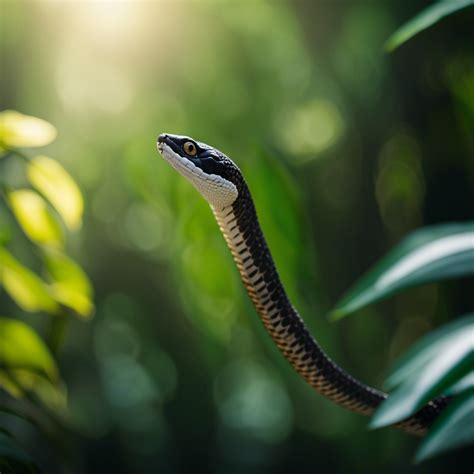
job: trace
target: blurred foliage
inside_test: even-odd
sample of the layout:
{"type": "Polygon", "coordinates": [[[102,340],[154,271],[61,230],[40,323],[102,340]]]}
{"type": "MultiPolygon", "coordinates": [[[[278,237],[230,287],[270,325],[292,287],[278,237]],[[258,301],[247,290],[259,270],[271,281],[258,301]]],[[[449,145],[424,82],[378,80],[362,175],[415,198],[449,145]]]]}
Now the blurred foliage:
{"type": "Polygon", "coordinates": [[[48,348],[35,332],[23,322],[1,317],[0,322],[2,345],[0,352],[1,360],[0,382],[3,388],[7,390],[13,397],[22,397],[27,392],[34,392],[42,399],[44,403],[57,409],[65,406],[65,395],[59,382],[59,373],[55,362],[48,348]]]}
{"type": "Polygon", "coordinates": [[[38,156],[29,162],[27,171],[29,180],[33,187],[47,198],[62,218],[70,231],[78,230],[81,226],[83,210],[83,201],[81,193],[79,189],[74,181],[58,162],[45,156],[38,156]]]}
{"type": "Polygon", "coordinates": [[[57,131],[54,126],[47,122],[36,117],[27,116],[16,111],[12,110],[8,110],[0,112],[0,142],[2,151],[7,151],[12,147],[38,147],[50,144],[57,137],[57,131]]]}
{"type": "MultiPolygon", "coordinates": [[[[7,225],[6,240],[0,244],[0,284],[13,301],[25,312],[43,312],[49,316],[49,339],[47,343],[24,321],[0,317],[0,388],[26,404],[32,403],[38,411],[51,410],[58,414],[64,414],[66,406],[66,392],[53,354],[58,352],[61,342],[65,322],[68,315],[65,308],[72,308],[76,314],[86,317],[93,313],[92,287],[85,273],[75,262],[64,254],[64,233],[50,205],[55,208],[68,227],[78,228],[82,218],[82,196],[75,182],[59,163],[47,157],[37,157],[32,159],[17,147],[33,147],[46,145],[56,138],[56,129],[46,121],[11,111],[0,112],[0,143],[3,161],[20,160],[25,165],[24,172],[35,187],[45,195],[49,202],[34,190],[25,188],[13,189],[7,172],[1,176],[3,204],[1,210],[9,209],[18,226],[7,225]],[[30,241],[29,253],[40,253],[49,280],[46,280],[22,264],[6,247],[13,247],[21,237],[21,230],[30,241]]],[[[29,456],[24,455],[23,450],[17,446],[9,433],[5,431],[0,439],[0,466],[13,472],[32,472],[36,470],[29,456]]],[[[22,414],[25,408],[22,403],[18,409],[9,409],[7,413],[22,414]]]]}
{"type": "MultiPolygon", "coordinates": [[[[16,304],[14,294],[2,284],[0,315],[26,323],[51,348],[62,340],[60,355],[53,355],[68,392],[68,430],[40,430],[21,418],[0,413],[0,422],[47,473],[256,472],[289,472],[442,473],[473,468],[469,451],[451,453],[413,468],[409,460],[418,441],[392,429],[374,432],[364,430],[368,420],[334,406],[317,395],[291,370],[265,334],[243,289],[231,258],[207,205],[158,155],[154,145],[159,132],[185,133],[220,148],[239,164],[249,182],[268,242],[291,298],[322,345],[335,360],[364,381],[378,386],[389,363],[426,332],[470,310],[471,281],[425,285],[396,295],[392,301],[363,308],[363,315],[331,326],[322,316],[357,277],[413,229],[447,222],[472,220],[474,142],[471,137],[474,114],[472,36],[472,8],[451,16],[390,55],[382,54],[382,44],[395,28],[427,6],[426,0],[410,2],[276,2],[259,0],[251,2],[3,2],[0,16],[2,68],[1,107],[43,117],[58,127],[58,138],[28,160],[20,159],[25,143],[10,143],[16,151],[0,158],[0,180],[7,185],[3,194],[28,189],[42,197],[63,235],[63,246],[33,243],[22,231],[6,199],[0,200],[0,243],[16,263],[9,275],[20,293],[30,272],[42,282],[33,301],[38,308],[52,300],[56,311],[89,313],[90,287],[68,263],[72,257],[89,276],[95,289],[96,317],[85,325],[80,318],[51,316],[56,325],[16,304]],[[83,191],[83,204],[55,166],[36,155],[56,157],[83,191]],[[71,279],[81,295],[71,310],[63,307],[72,298],[60,283],[71,279]]],[[[0,405],[17,406],[18,400],[2,392],[0,405]]],[[[41,425],[50,426],[52,412],[41,410],[41,425]]]]}
{"type": "Polygon", "coordinates": [[[471,388],[464,391],[456,398],[452,402],[433,425],[428,436],[421,442],[416,455],[416,461],[424,460],[434,455],[438,455],[447,451],[471,444],[474,437],[474,391],[471,384],[471,388]]]}
{"type": "Polygon", "coordinates": [[[474,0],[440,0],[428,7],[397,30],[389,39],[386,44],[386,48],[390,51],[395,49],[418,33],[431,26],[446,16],[468,7],[474,6],[474,0]]]}
{"type": "Polygon", "coordinates": [[[5,472],[11,472],[17,474],[27,473],[32,474],[39,472],[32,458],[12,440],[12,437],[0,431],[0,453],[1,461],[0,461],[2,468],[8,470],[5,472]]]}

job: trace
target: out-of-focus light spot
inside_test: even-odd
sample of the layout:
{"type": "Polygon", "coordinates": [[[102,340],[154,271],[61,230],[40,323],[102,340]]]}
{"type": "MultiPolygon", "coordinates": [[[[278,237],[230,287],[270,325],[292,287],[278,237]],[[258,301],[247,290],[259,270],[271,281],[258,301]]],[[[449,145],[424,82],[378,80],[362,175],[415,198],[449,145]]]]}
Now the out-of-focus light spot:
{"type": "Polygon", "coordinates": [[[247,361],[230,365],[218,376],[215,382],[215,398],[222,420],[228,427],[251,435],[256,439],[270,443],[278,443],[287,437],[292,425],[293,416],[291,403],[283,387],[260,365],[252,361],[247,361]]]}
{"type": "Polygon", "coordinates": [[[167,235],[166,228],[161,220],[157,210],[153,209],[148,206],[140,204],[132,204],[127,211],[124,219],[125,231],[131,242],[135,246],[140,250],[145,251],[149,251],[154,250],[161,246],[165,242],[167,235]]]}
{"type": "Polygon", "coordinates": [[[465,113],[461,108],[460,112],[465,114],[465,118],[468,119],[474,114],[474,61],[471,55],[466,56],[460,55],[451,60],[445,68],[445,79],[451,91],[458,102],[464,106],[465,113]]]}
{"type": "Polygon", "coordinates": [[[143,317],[143,312],[139,303],[133,298],[127,294],[121,293],[114,293],[108,295],[105,300],[101,309],[104,313],[104,317],[110,320],[122,320],[133,326],[132,322],[136,322],[136,320],[143,317]]]}
{"type": "Polygon", "coordinates": [[[299,161],[308,161],[317,157],[317,155],[329,148],[341,137],[344,130],[344,124],[343,119],[336,105],[332,102],[326,99],[315,99],[307,103],[293,109],[286,111],[277,121],[275,132],[277,138],[283,148],[294,156],[299,161]]]}
{"type": "Polygon", "coordinates": [[[239,36],[243,49],[248,48],[265,52],[258,55],[258,68],[265,74],[271,74],[268,80],[280,84],[283,89],[301,91],[305,90],[309,83],[314,62],[305,46],[305,40],[299,19],[292,9],[282,2],[241,2],[233,8],[223,8],[221,13],[226,26],[239,32],[239,36]],[[278,35],[274,34],[274,30],[278,30],[278,35]]]}
{"type": "MultiPolygon", "coordinates": [[[[211,242],[218,239],[209,236],[199,245],[188,245],[181,258],[182,283],[179,288],[182,304],[191,323],[197,326],[200,330],[204,330],[223,343],[229,342],[236,318],[235,291],[235,282],[232,277],[222,278],[223,255],[218,251],[220,243],[211,242]]],[[[186,238],[189,242],[192,237],[186,238]]]]}
{"type": "Polygon", "coordinates": [[[213,87],[212,99],[214,106],[215,113],[219,115],[223,120],[229,120],[245,116],[249,105],[249,96],[243,85],[235,79],[230,79],[227,81],[221,82],[219,76],[216,80],[217,83],[219,80],[219,87],[213,87]],[[221,106],[226,103],[225,107],[221,106]]]}
{"type": "Polygon", "coordinates": [[[337,160],[326,161],[325,165],[316,176],[317,186],[323,197],[333,209],[339,211],[347,209],[353,204],[354,199],[358,192],[357,183],[357,176],[352,167],[346,160],[337,159],[337,160]]]}
{"type": "Polygon", "coordinates": [[[105,113],[116,114],[123,112],[130,106],[134,96],[133,88],[128,78],[121,74],[120,70],[110,65],[98,64],[96,60],[88,56],[73,54],[72,50],[66,49],[62,59],[58,61],[56,80],[59,97],[65,105],[83,111],[87,111],[93,108],[105,113]]]}
{"type": "Polygon", "coordinates": [[[99,321],[95,327],[95,350],[99,358],[103,358],[116,354],[124,354],[134,358],[138,355],[140,347],[140,342],[136,333],[133,327],[125,322],[122,317],[116,318],[105,318],[99,321]]]}
{"type": "Polygon", "coordinates": [[[171,397],[177,387],[178,377],[176,366],[171,357],[161,350],[155,348],[151,349],[149,348],[147,352],[144,356],[144,361],[149,369],[150,371],[150,375],[158,386],[160,394],[162,398],[167,398],[171,397]]]}
{"type": "Polygon", "coordinates": [[[141,20],[145,19],[145,12],[140,7],[142,2],[134,1],[112,0],[101,0],[103,1],[81,2],[79,8],[75,8],[71,9],[73,16],[71,23],[73,28],[85,38],[88,42],[100,41],[100,43],[107,42],[118,47],[117,38],[127,38],[128,41],[140,32],[141,20]]]}
{"type": "Polygon", "coordinates": [[[200,284],[188,278],[188,280],[184,279],[182,281],[186,283],[179,290],[181,303],[189,320],[199,331],[203,331],[225,344],[231,340],[232,331],[236,320],[235,303],[230,297],[220,297],[207,295],[200,284]]]}
{"type": "Polygon", "coordinates": [[[100,187],[94,192],[92,203],[92,209],[94,216],[104,222],[112,222],[123,214],[128,198],[119,181],[111,177],[107,179],[103,179],[100,187]]]}
{"type": "Polygon", "coordinates": [[[368,108],[381,93],[381,81],[384,76],[384,62],[377,59],[382,55],[381,46],[386,39],[387,31],[391,28],[390,21],[381,2],[356,2],[350,12],[341,19],[341,28],[331,58],[335,68],[338,72],[338,76],[343,82],[345,88],[352,88],[368,108]]]}
{"type": "Polygon", "coordinates": [[[86,374],[82,374],[76,370],[74,379],[68,382],[68,412],[70,415],[72,424],[80,433],[92,438],[100,438],[105,436],[110,426],[110,420],[104,397],[100,390],[100,385],[95,378],[91,371],[86,374]]]}
{"type": "Polygon", "coordinates": [[[404,132],[387,141],[380,154],[378,174],[376,178],[375,188],[377,201],[382,218],[385,224],[394,237],[398,236],[419,223],[422,202],[424,195],[424,182],[419,159],[420,153],[419,148],[415,140],[404,132]]]}
{"type": "Polygon", "coordinates": [[[124,412],[123,423],[123,429],[129,432],[139,433],[144,431],[148,431],[154,428],[161,428],[163,422],[160,411],[154,406],[148,403],[132,406],[124,412]]]}
{"type": "Polygon", "coordinates": [[[125,355],[115,355],[107,358],[102,361],[102,377],[104,386],[104,390],[111,404],[117,407],[124,408],[130,407],[155,400],[157,396],[157,391],[152,380],[146,370],[136,361],[130,357],[125,355]]]}

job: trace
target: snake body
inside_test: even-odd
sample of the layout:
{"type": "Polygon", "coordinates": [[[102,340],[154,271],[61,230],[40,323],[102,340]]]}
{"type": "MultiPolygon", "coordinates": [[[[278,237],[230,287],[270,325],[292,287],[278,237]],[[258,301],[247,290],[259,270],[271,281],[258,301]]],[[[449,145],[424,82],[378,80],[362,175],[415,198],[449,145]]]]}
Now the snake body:
{"type": "MultiPolygon", "coordinates": [[[[297,311],[291,303],[282,284],[261,228],[249,189],[241,172],[229,158],[214,148],[186,137],[166,134],[159,137],[159,149],[165,159],[192,183],[208,201],[235,261],[243,283],[266,329],[279,349],[292,366],[311,386],[328,399],[352,411],[365,415],[371,415],[387,395],[358,381],[331,360],[311,335],[297,311]],[[196,155],[189,155],[182,146],[191,142],[196,148],[196,155]]],[[[409,433],[423,436],[447,403],[446,399],[441,398],[430,402],[412,416],[395,426],[409,433]]]]}

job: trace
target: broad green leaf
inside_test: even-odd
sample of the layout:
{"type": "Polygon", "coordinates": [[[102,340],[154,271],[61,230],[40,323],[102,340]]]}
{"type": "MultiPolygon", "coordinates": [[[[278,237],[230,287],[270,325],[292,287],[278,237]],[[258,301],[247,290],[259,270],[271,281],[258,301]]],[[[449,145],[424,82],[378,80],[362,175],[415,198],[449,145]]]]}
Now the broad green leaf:
{"type": "Polygon", "coordinates": [[[474,222],[441,225],[424,228],[413,233],[406,238],[384,257],[370,270],[357,281],[355,285],[347,292],[337,304],[331,315],[331,319],[338,319],[365,306],[394,294],[406,288],[440,280],[474,274],[474,222]]]}
{"type": "Polygon", "coordinates": [[[6,249],[0,248],[0,282],[11,297],[23,310],[31,312],[41,311],[45,311],[49,313],[55,313],[59,307],[50,294],[47,285],[34,273],[25,267],[12,256],[6,249]]]}
{"type": "Polygon", "coordinates": [[[416,370],[411,372],[398,387],[379,407],[372,418],[371,427],[375,428],[392,424],[402,420],[413,414],[432,398],[443,393],[458,381],[471,372],[474,366],[474,355],[473,344],[474,324],[471,320],[471,324],[465,326],[463,330],[454,331],[448,336],[432,343],[433,348],[429,348],[432,357],[424,362],[424,366],[419,365],[416,370]]]}
{"type": "Polygon", "coordinates": [[[11,147],[37,147],[46,145],[52,142],[56,138],[57,134],[56,128],[47,121],[31,116],[25,115],[13,110],[0,111],[0,149],[7,149],[11,147]]]}
{"type": "Polygon", "coordinates": [[[82,195],[76,183],[66,170],[56,161],[45,156],[37,156],[28,163],[28,177],[32,185],[48,199],[63,219],[65,223],[70,230],[76,230],[81,227],[84,204],[82,195]]]}
{"type": "Polygon", "coordinates": [[[81,316],[86,317],[90,316],[94,310],[94,306],[92,301],[93,289],[88,277],[79,265],[71,259],[58,251],[52,250],[48,250],[45,254],[45,259],[47,268],[51,281],[50,287],[53,297],[60,303],[72,309],[81,316]]]}
{"type": "Polygon", "coordinates": [[[471,389],[455,398],[435,422],[427,435],[421,443],[417,451],[415,461],[419,462],[452,449],[468,445],[474,443],[474,390],[471,389]]]}
{"type": "Polygon", "coordinates": [[[33,460],[28,453],[21,448],[15,441],[13,438],[2,432],[0,432],[0,472],[12,472],[20,474],[23,473],[37,473],[38,471],[33,460]]]}
{"type": "Polygon", "coordinates": [[[410,376],[420,372],[431,359],[436,356],[438,352],[446,346],[454,345],[460,333],[472,331],[474,327],[474,314],[468,314],[437,329],[428,333],[400,358],[390,371],[390,374],[385,383],[385,387],[390,391],[400,384],[410,376]]]}
{"type": "Polygon", "coordinates": [[[8,201],[13,212],[18,222],[28,237],[34,242],[38,244],[62,247],[63,243],[63,237],[60,226],[51,212],[45,200],[38,194],[34,191],[26,189],[13,191],[8,193],[8,201]]]}
{"type": "Polygon", "coordinates": [[[428,28],[443,18],[460,10],[474,5],[474,0],[442,0],[433,4],[426,8],[417,15],[402,26],[389,38],[385,45],[386,50],[392,51],[415,35],[428,28]]]}

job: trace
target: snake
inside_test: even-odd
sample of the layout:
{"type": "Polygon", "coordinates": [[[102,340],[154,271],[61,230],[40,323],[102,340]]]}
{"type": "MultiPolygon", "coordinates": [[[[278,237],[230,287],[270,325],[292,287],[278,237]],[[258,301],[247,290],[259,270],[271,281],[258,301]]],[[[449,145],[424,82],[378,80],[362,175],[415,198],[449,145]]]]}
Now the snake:
{"type": "MultiPolygon", "coordinates": [[[[266,330],[285,358],[302,378],[318,392],[331,401],[351,411],[367,416],[371,416],[388,395],[359,381],[334,362],[324,351],[310,332],[299,314],[290,301],[278,274],[274,261],[260,226],[255,206],[248,186],[238,166],[227,156],[215,148],[186,136],[165,133],[158,135],[157,146],[159,153],[176,171],[190,182],[209,204],[234,260],[244,286],[266,330]]],[[[411,416],[394,425],[407,433],[423,437],[447,404],[447,398],[440,397],[429,402],[411,416]]]]}

